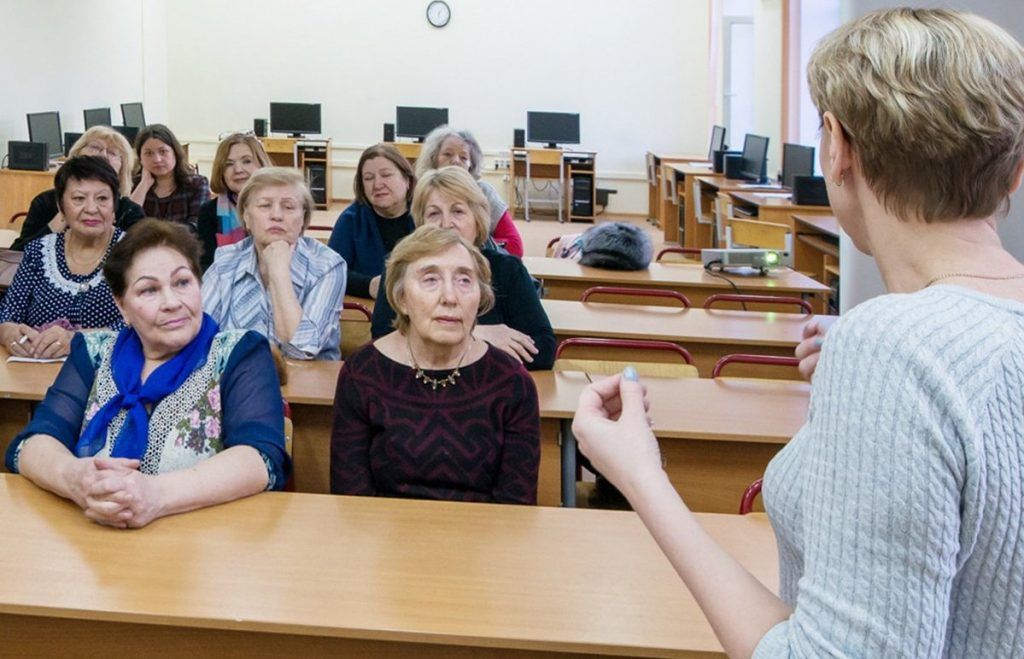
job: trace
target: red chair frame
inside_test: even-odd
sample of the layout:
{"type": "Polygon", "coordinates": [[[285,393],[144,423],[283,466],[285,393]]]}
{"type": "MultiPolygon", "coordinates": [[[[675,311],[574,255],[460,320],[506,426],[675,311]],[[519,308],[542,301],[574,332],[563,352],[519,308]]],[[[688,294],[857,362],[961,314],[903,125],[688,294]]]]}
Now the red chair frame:
{"type": "Polygon", "coordinates": [[[712,372],[712,378],[717,378],[726,365],[736,363],[758,364],[765,365],[799,367],[800,360],[794,357],[748,354],[730,354],[724,356],[717,361],[712,372]]]}
{"type": "Polygon", "coordinates": [[[586,337],[567,338],[559,343],[555,355],[556,360],[561,356],[564,350],[569,347],[602,347],[644,350],[651,350],[673,352],[682,357],[688,365],[693,365],[692,355],[683,347],[671,342],[633,339],[594,338],[586,337]]]}
{"type": "Polygon", "coordinates": [[[353,310],[358,312],[365,316],[365,317],[368,322],[372,322],[372,313],[366,306],[361,303],[356,302],[344,301],[343,306],[343,310],[353,310]]]}
{"type": "Polygon", "coordinates": [[[677,291],[665,289],[658,289],[630,287],[600,286],[597,286],[586,289],[581,295],[580,302],[587,302],[592,295],[604,294],[617,295],[627,295],[641,297],[647,297],[670,298],[680,302],[684,308],[689,308],[692,306],[690,300],[683,294],[677,291]]]}
{"type": "Polygon", "coordinates": [[[779,304],[791,304],[800,307],[803,312],[808,315],[813,315],[813,306],[806,300],[799,298],[787,296],[772,296],[741,294],[714,294],[707,297],[703,304],[703,309],[711,309],[714,304],[718,302],[762,303],[779,304]]]}
{"type": "Polygon", "coordinates": [[[670,253],[701,256],[702,250],[698,248],[674,247],[666,247],[659,251],[655,259],[656,262],[660,262],[663,256],[670,253]]]}
{"type": "Polygon", "coordinates": [[[750,484],[745,490],[742,496],[739,509],[739,515],[745,515],[752,512],[755,499],[762,490],[763,482],[763,478],[759,478],[750,484]]]}
{"type": "Polygon", "coordinates": [[[11,216],[8,223],[13,224],[18,218],[23,217],[27,217],[27,211],[23,211],[14,214],[11,216]]]}

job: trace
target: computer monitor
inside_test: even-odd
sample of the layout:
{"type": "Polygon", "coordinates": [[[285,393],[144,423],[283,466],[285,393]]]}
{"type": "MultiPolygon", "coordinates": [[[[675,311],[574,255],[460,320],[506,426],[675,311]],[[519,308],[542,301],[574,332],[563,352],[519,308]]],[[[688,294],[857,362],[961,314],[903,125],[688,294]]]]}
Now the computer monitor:
{"type": "Polygon", "coordinates": [[[135,139],[140,129],[139,127],[131,126],[112,126],[112,128],[126,138],[129,143],[130,144],[134,145],[135,139]]]}
{"type": "Polygon", "coordinates": [[[747,134],[744,141],[744,146],[741,157],[742,161],[739,173],[739,177],[743,179],[758,182],[765,182],[767,178],[767,153],[769,137],[747,134]]]}
{"type": "Polygon", "coordinates": [[[64,156],[70,156],[70,151],[76,142],[82,137],[83,133],[73,132],[64,132],[64,156]]]}
{"type": "Polygon", "coordinates": [[[110,107],[102,108],[88,109],[84,110],[84,117],[85,129],[87,130],[95,126],[111,126],[112,124],[110,107]]]}
{"type": "Polygon", "coordinates": [[[580,143],[580,115],[576,113],[544,112],[527,111],[527,133],[526,138],[528,142],[545,143],[548,148],[557,148],[558,144],[570,144],[574,145],[580,143]]]}
{"type": "Polygon", "coordinates": [[[321,112],[321,104],[282,102],[270,102],[270,132],[287,133],[292,137],[299,138],[305,135],[318,135],[322,133],[321,112]]]}
{"type": "Polygon", "coordinates": [[[795,176],[814,176],[814,164],[815,148],[796,144],[784,143],[783,150],[781,182],[783,186],[789,189],[794,189],[793,180],[795,176]]]}
{"type": "Polygon", "coordinates": [[[448,114],[448,108],[437,108],[402,106],[397,106],[396,111],[396,118],[395,133],[396,137],[402,137],[413,138],[420,142],[436,127],[449,124],[448,114]]]}
{"type": "Polygon", "coordinates": [[[142,102],[134,102],[132,103],[121,103],[122,116],[124,125],[129,127],[142,128],[146,126],[142,102]]]}
{"type": "Polygon", "coordinates": [[[708,162],[713,161],[715,151],[724,151],[727,147],[725,143],[726,132],[726,128],[718,125],[714,125],[712,131],[709,149],[708,162]]]}
{"type": "Polygon", "coordinates": [[[40,142],[48,144],[48,154],[50,158],[60,157],[63,153],[62,135],[59,114],[55,111],[49,112],[31,113],[27,114],[29,137],[30,142],[40,142]]]}

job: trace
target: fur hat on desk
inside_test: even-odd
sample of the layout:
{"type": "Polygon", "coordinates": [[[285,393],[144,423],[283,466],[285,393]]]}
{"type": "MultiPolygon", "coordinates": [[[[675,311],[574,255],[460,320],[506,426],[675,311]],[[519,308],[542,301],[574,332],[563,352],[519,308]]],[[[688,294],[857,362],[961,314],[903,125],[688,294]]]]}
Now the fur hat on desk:
{"type": "Polygon", "coordinates": [[[632,223],[622,222],[609,222],[600,224],[589,229],[582,235],[582,248],[579,263],[587,266],[617,270],[641,270],[648,268],[653,256],[653,246],[649,235],[641,228],[632,223]]]}

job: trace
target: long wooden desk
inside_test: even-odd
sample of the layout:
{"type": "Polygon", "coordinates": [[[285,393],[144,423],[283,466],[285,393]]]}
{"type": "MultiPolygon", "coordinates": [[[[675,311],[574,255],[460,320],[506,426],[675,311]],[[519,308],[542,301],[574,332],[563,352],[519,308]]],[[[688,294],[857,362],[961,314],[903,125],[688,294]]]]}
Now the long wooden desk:
{"type": "MultiPolygon", "coordinates": [[[[800,271],[810,273],[817,280],[835,290],[839,287],[835,282],[839,277],[840,259],[839,241],[840,227],[835,217],[831,215],[815,215],[795,214],[793,218],[795,230],[794,255],[794,267],[800,271]]],[[[838,313],[838,303],[835,303],[836,311],[838,313]]]]}
{"type": "Polygon", "coordinates": [[[12,225],[8,225],[8,220],[15,214],[29,210],[30,203],[38,194],[46,190],[53,188],[56,169],[45,171],[27,171],[2,168],[0,172],[0,228],[20,230],[23,219],[12,225]]]}
{"type": "Polygon", "coordinates": [[[795,233],[796,229],[793,215],[814,216],[821,216],[832,215],[832,210],[830,206],[797,205],[788,197],[759,195],[757,191],[732,189],[727,191],[734,209],[745,209],[749,214],[753,215],[752,219],[786,225],[795,233]]]}
{"type": "Polygon", "coordinates": [[[677,243],[689,247],[696,246],[698,242],[696,237],[698,229],[688,220],[692,212],[693,200],[691,194],[692,182],[696,177],[713,175],[710,164],[684,162],[662,164],[660,177],[661,191],[658,220],[662,225],[666,243],[677,243]]]}
{"type": "MultiPolygon", "coordinates": [[[[659,340],[677,343],[689,351],[702,377],[710,377],[715,364],[724,354],[739,353],[790,356],[801,339],[802,327],[813,318],[799,313],[690,309],[608,303],[559,300],[541,300],[558,340],[580,337],[659,340]]],[[[799,378],[797,371],[791,368],[768,374],[765,368],[738,364],[729,368],[729,376],[799,378]]],[[[573,348],[573,356],[586,359],[622,359],[622,352],[615,358],[602,348],[573,348]]],[[[640,350],[630,354],[630,359],[650,361],[640,350]]],[[[662,361],[665,355],[657,354],[653,360],[662,361]]]]}
{"type": "Polygon", "coordinates": [[[645,156],[645,161],[649,192],[649,209],[648,220],[660,223],[660,226],[664,227],[661,211],[661,206],[663,199],[663,164],[684,163],[704,163],[707,159],[707,155],[668,155],[653,151],[646,151],[645,156]]]}
{"type": "MultiPolygon", "coordinates": [[[[551,299],[578,300],[585,289],[598,285],[643,287],[674,290],[686,295],[694,306],[700,306],[710,294],[735,292],[730,280],[741,293],[768,295],[783,295],[810,298],[817,312],[824,308],[824,297],[829,288],[797,272],[786,269],[774,271],[767,276],[724,275],[728,280],[708,274],[702,266],[679,263],[653,263],[644,271],[619,271],[587,267],[571,260],[542,257],[523,257],[523,262],[530,274],[543,281],[544,297],[551,299]]],[[[645,304],[661,305],[657,298],[618,298],[608,297],[608,301],[634,303],[641,299],[645,304]]],[[[792,307],[766,308],[770,310],[790,311],[792,307]]]]}
{"type": "MultiPolygon", "coordinates": [[[[656,435],[660,440],[670,478],[694,510],[712,512],[735,512],[743,488],[762,474],[769,460],[802,426],[806,418],[810,387],[807,383],[730,377],[715,379],[698,378],[679,380],[646,378],[656,435]]],[[[291,403],[293,423],[293,455],[296,489],[301,492],[329,493],[332,405],[341,363],[324,361],[288,362],[289,381],[281,393],[291,403]]],[[[582,373],[533,372],[538,391],[541,419],[541,459],[537,501],[543,505],[575,505],[575,450],[570,428],[580,393],[589,382],[582,373]]],[[[58,372],[60,364],[10,364],[0,359],[0,451],[6,451],[7,444],[28,422],[32,403],[41,399],[58,372]]]]}
{"type": "MultiPolygon", "coordinates": [[[[14,475],[0,475],[0,520],[7,540],[0,561],[5,576],[0,595],[0,619],[5,654],[16,656],[198,656],[337,656],[422,658],[620,656],[657,657],[721,657],[723,651],[695,601],[633,513],[279,493],[267,493],[236,502],[159,520],[145,529],[128,531],[105,528],[88,521],[77,508],[14,475]]],[[[698,515],[706,530],[773,592],[778,586],[777,548],[770,526],[764,515],[698,515]]]]}

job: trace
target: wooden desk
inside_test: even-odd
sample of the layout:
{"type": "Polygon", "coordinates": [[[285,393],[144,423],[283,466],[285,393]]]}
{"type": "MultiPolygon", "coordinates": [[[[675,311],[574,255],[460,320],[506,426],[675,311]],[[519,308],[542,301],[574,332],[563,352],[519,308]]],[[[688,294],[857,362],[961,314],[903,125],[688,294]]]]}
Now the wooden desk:
{"type": "Polygon", "coordinates": [[[793,219],[795,230],[794,253],[794,267],[803,272],[811,273],[812,277],[824,284],[834,287],[834,280],[838,279],[840,258],[839,243],[840,227],[835,217],[831,215],[816,215],[794,214],[793,219]]]}
{"type": "MultiPolygon", "coordinates": [[[[791,357],[796,346],[802,339],[802,329],[812,317],[797,313],[692,309],[561,300],[541,300],[559,342],[570,337],[631,338],[668,341],[679,344],[689,351],[702,377],[710,377],[715,364],[722,356],[733,353],[748,353],[791,357]]],[[[768,375],[767,368],[738,364],[729,368],[729,376],[756,377],[785,377],[789,379],[800,379],[796,369],[784,369],[768,375]]],[[[622,359],[622,352],[616,358],[602,348],[573,348],[572,356],[585,359],[622,359]]],[[[634,351],[629,358],[644,361],[650,359],[640,351],[634,351]]],[[[665,355],[659,354],[652,359],[662,361],[665,355]]]]}
{"type": "Polygon", "coordinates": [[[294,167],[300,169],[303,173],[314,199],[316,209],[327,210],[332,202],[332,185],[331,142],[330,138],[322,140],[288,137],[260,137],[259,139],[272,163],[277,166],[294,167]]]}
{"type": "Polygon", "coordinates": [[[698,227],[698,241],[695,247],[703,248],[715,246],[724,246],[725,239],[722,218],[731,216],[732,208],[721,203],[722,195],[734,191],[748,191],[781,192],[781,189],[766,186],[760,188],[748,180],[727,178],[723,175],[717,175],[698,177],[694,178],[692,195],[695,199],[692,222],[698,227]]]}
{"type": "Polygon", "coordinates": [[[732,200],[733,207],[745,209],[758,220],[786,225],[796,234],[795,222],[793,216],[797,214],[805,216],[821,216],[832,215],[832,210],[830,206],[811,206],[794,204],[789,197],[763,196],[754,191],[744,190],[729,190],[728,193],[732,200]]]}
{"type": "MultiPolygon", "coordinates": [[[[94,656],[98,648],[112,656],[226,654],[230,656],[329,656],[446,658],[571,656],[720,657],[723,651],[696,603],[633,513],[272,493],[160,520],[138,531],[108,529],[89,522],[78,509],[16,476],[0,476],[0,518],[7,540],[0,564],[6,576],[0,595],[0,626],[4,631],[4,652],[16,656],[94,656]]],[[[777,548],[770,525],[763,515],[698,515],[707,531],[773,592],[778,588],[777,548]]]]}
{"type": "Polygon", "coordinates": [[[663,193],[667,190],[663,187],[663,165],[674,164],[689,164],[696,166],[707,161],[706,156],[694,155],[664,155],[648,150],[645,154],[645,161],[649,192],[649,212],[648,219],[664,227],[661,211],[661,204],[664,197],[663,193]]]}
{"type": "Polygon", "coordinates": [[[396,148],[402,156],[406,158],[414,166],[416,161],[419,158],[422,151],[422,143],[418,142],[387,142],[387,144],[396,148]]]}
{"type": "Polygon", "coordinates": [[[690,247],[698,244],[696,225],[687,220],[693,215],[692,183],[695,177],[713,175],[710,165],[694,163],[668,163],[662,165],[661,184],[661,196],[658,219],[662,224],[666,243],[675,243],[690,247]],[[684,213],[680,220],[680,208],[684,213]]]}
{"type": "Polygon", "coordinates": [[[596,212],[596,152],[571,149],[552,149],[511,147],[509,151],[511,156],[507,192],[511,216],[516,217],[517,200],[521,200],[525,220],[530,221],[529,195],[533,179],[547,179],[559,181],[558,202],[558,221],[563,221],[562,209],[565,208],[568,221],[593,222],[596,212]],[[574,182],[578,179],[586,179],[589,184],[590,194],[588,203],[578,203],[574,191],[574,182]],[[518,195],[517,178],[524,181],[523,195],[518,195]]]}
{"type": "MultiPolygon", "coordinates": [[[[743,489],[762,474],[769,460],[804,425],[811,387],[806,383],[732,377],[715,379],[695,378],[682,380],[645,378],[651,403],[654,433],[659,437],[669,476],[693,510],[735,513],[743,489]]],[[[293,423],[293,455],[296,489],[301,492],[329,493],[330,441],[333,399],[341,363],[325,361],[289,362],[289,381],[281,392],[291,404],[293,423]]],[[[570,428],[580,393],[589,381],[580,373],[532,372],[538,391],[541,419],[541,460],[537,502],[550,506],[575,504],[575,447],[570,428]]],[[[28,422],[31,402],[41,400],[61,365],[11,364],[0,362],[0,447],[4,452],[8,443],[28,422]]]]}
{"type": "Polygon", "coordinates": [[[45,171],[27,171],[2,168],[0,172],[0,228],[12,229],[20,232],[24,219],[22,218],[12,225],[8,224],[8,220],[15,214],[28,211],[32,200],[40,193],[54,187],[54,177],[56,169],[45,171]]]}
{"type": "MultiPolygon", "coordinates": [[[[694,306],[700,306],[709,294],[735,292],[729,281],[734,283],[739,292],[748,294],[802,296],[810,298],[817,312],[824,308],[824,296],[830,289],[806,276],[788,269],[775,270],[767,276],[722,275],[727,279],[710,275],[699,264],[667,263],[653,263],[644,271],[619,271],[587,267],[570,260],[541,257],[523,257],[523,262],[530,274],[543,281],[544,297],[551,299],[578,300],[585,289],[598,285],[642,287],[675,290],[686,295],[694,306]]],[[[606,301],[634,303],[639,299],[646,304],[663,305],[657,298],[623,298],[607,297],[606,301]]],[[[767,310],[791,311],[791,307],[775,309],[765,306],[767,310]]],[[[666,305],[674,302],[665,300],[666,305]]]]}

